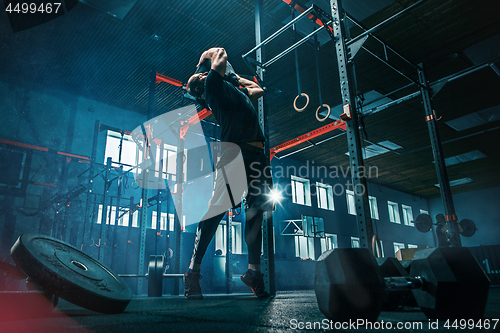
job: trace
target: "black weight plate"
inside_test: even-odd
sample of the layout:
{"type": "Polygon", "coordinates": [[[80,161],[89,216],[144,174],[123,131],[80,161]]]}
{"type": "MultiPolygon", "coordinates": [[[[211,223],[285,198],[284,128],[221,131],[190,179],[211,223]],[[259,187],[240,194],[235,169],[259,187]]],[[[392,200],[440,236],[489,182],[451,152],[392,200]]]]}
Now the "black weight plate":
{"type": "Polygon", "coordinates": [[[419,214],[416,219],[414,223],[417,230],[423,233],[427,232],[431,229],[433,224],[432,219],[428,214],[419,214]]]}
{"type": "Polygon", "coordinates": [[[474,222],[472,220],[468,219],[463,219],[459,224],[463,231],[461,233],[462,236],[467,237],[472,237],[475,233],[477,229],[474,222]]]}
{"type": "Polygon", "coordinates": [[[44,289],[72,303],[94,311],[106,313],[119,313],[124,311],[132,297],[132,292],[122,279],[101,263],[70,245],[51,237],[35,234],[24,234],[18,238],[11,250],[12,257],[18,266],[32,279],[44,289]]]}
{"type": "Polygon", "coordinates": [[[163,273],[163,255],[151,255],[148,268],[148,297],[162,297],[163,273]]]}

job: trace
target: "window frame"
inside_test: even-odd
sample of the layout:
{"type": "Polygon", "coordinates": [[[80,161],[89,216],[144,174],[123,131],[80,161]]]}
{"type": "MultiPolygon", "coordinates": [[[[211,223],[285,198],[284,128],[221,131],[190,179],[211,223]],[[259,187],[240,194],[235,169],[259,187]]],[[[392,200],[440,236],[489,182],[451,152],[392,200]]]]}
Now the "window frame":
{"type": "Polygon", "coordinates": [[[401,224],[401,221],[399,211],[399,206],[396,202],[388,201],[388,205],[389,221],[392,223],[401,224]],[[393,213],[391,215],[391,208],[393,209],[393,213]]]}
{"type": "Polygon", "coordinates": [[[326,184],[318,182],[316,182],[316,194],[318,206],[319,209],[322,209],[334,211],[335,210],[334,206],[333,193],[333,189],[331,185],[326,184]],[[322,207],[322,202],[320,192],[320,190],[325,190],[326,200],[326,206],[328,207],[322,207]]]}
{"type": "Polygon", "coordinates": [[[292,175],[291,177],[292,197],[292,203],[307,206],[311,206],[310,182],[308,179],[303,178],[292,175]],[[296,185],[298,183],[299,183],[303,185],[303,203],[298,201],[296,185]]]}
{"type": "Polygon", "coordinates": [[[349,215],[356,215],[354,191],[346,190],[346,191],[347,211],[349,215]],[[349,199],[352,198],[351,200],[349,199]]]}
{"type": "Polygon", "coordinates": [[[407,205],[402,204],[403,221],[404,225],[414,227],[413,218],[413,216],[412,207],[407,205]]]}
{"type": "Polygon", "coordinates": [[[394,254],[396,256],[397,251],[401,249],[406,249],[406,247],[404,243],[397,242],[393,242],[394,254]]]}
{"type": "Polygon", "coordinates": [[[368,196],[369,198],[369,202],[371,217],[373,219],[379,220],[379,213],[378,209],[377,198],[373,196],[368,196]]]}

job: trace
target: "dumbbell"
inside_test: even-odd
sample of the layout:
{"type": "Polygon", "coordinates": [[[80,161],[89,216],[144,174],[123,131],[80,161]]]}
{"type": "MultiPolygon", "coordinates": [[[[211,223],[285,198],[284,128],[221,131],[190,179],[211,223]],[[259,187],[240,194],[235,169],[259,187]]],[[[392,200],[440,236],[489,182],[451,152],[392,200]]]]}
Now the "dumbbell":
{"type": "MultiPolygon", "coordinates": [[[[404,276],[409,276],[409,272],[402,266],[398,259],[391,257],[383,257],[379,258],[375,258],[380,269],[382,277],[389,277],[393,276],[397,277],[404,276]]],[[[382,303],[382,311],[396,311],[403,308],[405,306],[405,302],[411,292],[407,290],[400,291],[396,291],[389,293],[385,293],[382,303]]]]}
{"type": "Polygon", "coordinates": [[[337,249],[326,252],[317,260],[314,287],[320,311],[330,320],[343,322],[356,319],[364,319],[370,321],[376,321],[382,310],[384,300],[390,292],[412,291],[418,305],[428,318],[437,319],[478,319],[483,317],[489,286],[489,280],[479,264],[466,247],[424,249],[417,252],[412,262],[409,276],[394,276],[383,277],[380,268],[375,259],[368,249],[337,249]]]}

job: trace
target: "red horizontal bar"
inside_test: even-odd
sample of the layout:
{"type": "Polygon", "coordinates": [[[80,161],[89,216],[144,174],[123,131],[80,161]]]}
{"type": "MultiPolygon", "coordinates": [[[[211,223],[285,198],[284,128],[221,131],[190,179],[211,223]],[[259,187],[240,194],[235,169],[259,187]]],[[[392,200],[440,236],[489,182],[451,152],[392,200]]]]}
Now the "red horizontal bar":
{"type": "Polygon", "coordinates": [[[182,82],[172,78],[166,76],[158,73],[156,73],[156,83],[163,81],[173,85],[175,86],[182,87],[184,84],[182,82]]]}
{"type": "Polygon", "coordinates": [[[0,143],[3,143],[15,146],[17,146],[31,149],[48,152],[50,150],[47,148],[42,147],[26,144],[17,142],[6,140],[0,139],[0,143]]]}
{"type": "MultiPolygon", "coordinates": [[[[282,0],[286,3],[291,6],[293,6],[293,8],[302,13],[306,11],[307,9],[305,6],[293,0],[282,0]]],[[[324,26],[321,20],[318,18],[312,13],[311,13],[307,15],[307,17],[320,26],[324,26]]],[[[333,28],[330,26],[327,27],[333,32],[333,28]]]]}
{"type": "Polygon", "coordinates": [[[61,155],[66,156],[72,157],[85,160],[90,160],[90,158],[87,158],[89,157],[74,154],[62,152],[61,151],[57,151],[57,154],[61,155]]]}
{"type": "Polygon", "coordinates": [[[346,124],[344,120],[339,120],[324,126],[305,134],[281,144],[270,149],[270,155],[272,160],[275,154],[282,151],[317,137],[321,135],[331,131],[335,129],[341,129],[346,130],[346,124]]]}
{"type": "Polygon", "coordinates": [[[65,156],[72,157],[79,159],[90,161],[89,157],[73,154],[60,151],[57,151],[53,150],[43,147],[17,142],[1,139],[0,138],[0,143],[4,143],[10,145],[26,148],[41,151],[54,153],[65,156]]]}
{"type": "Polygon", "coordinates": [[[58,186],[54,184],[46,183],[38,182],[34,181],[30,181],[31,184],[44,186],[57,188],[58,186]]]}
{"type": "Polygon", "coordinates": [[[189,118],[185,124],[180,128],[180,138],[184,140],[185,139],[185,135],[190,126],[197,123],[212,114],[212,112],[205,108],[204,109],[200,111],[195,115],[189,118]]]}

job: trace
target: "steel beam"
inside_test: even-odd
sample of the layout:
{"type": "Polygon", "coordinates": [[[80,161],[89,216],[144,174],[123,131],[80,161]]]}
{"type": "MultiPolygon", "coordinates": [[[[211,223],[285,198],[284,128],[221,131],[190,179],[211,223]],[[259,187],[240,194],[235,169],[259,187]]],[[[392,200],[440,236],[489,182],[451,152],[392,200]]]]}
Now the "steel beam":
{"type": "Polygon", "coordinates": [[[225,264],[226,286],[226,293],[229,294],[232,292],[232,251],[233,253],[232,244],[232,236],[233,238],[232,229],[232,210],[227,211],[226,234],[226,260],[225,264]]]}
{"type": "MultiPolygon", "coordinates": [[[[313,7],[311,7],[305,11],[301,14],[295,18],[293,19],[284,26],[262,42],[258,42],[256,46],[248,52],[241,57],[245,58],[251,53],[257,50],[258,50],[265,45],[285,31],[288,28],[293,25],[298,21],[308,14],[312,11],[313,11],[313,7]]],[[[257,20],[256,18],[256,22],[257,24],[257,20]]],[[[257,11],[256,14],[257,16],[257,11]]],[[[260,17],[259,20],[260,22],[260,17]]],[[[257,40],[257,35],[256,38],[257,40]]]]}
{"type": "Polygon", "coordinates": [[[372,33],[388,23],[393,21],[398,18],[405,13],[413,9],[419,5],[426,1],[427,0],[421,0],[417,2],[408,7],[392,16],[380,23],[361,34],[352,39],[347,42],[347,46],[348,46],[367,35],[372,33]]]}
{"type": "Polygon", "coordinates": [[[419,81],[423,87],[421,89],[421,93],[429,132],[433,155],[440,188],[442,201],[444,208],[448,229],[446,233],[449,246],[461,246],[461,241],[458,229],[458,220],[456,215],[450,186],[443,152],[435,115],[432,105],[429,83],[427,81],[423,69],[419,69],[418,72],[419,81]]]}
{"type": "MultiPolygon", "coordinates": [[[[261,270],[264,275],[264,280],[267,291],[272,295],[276,295],[275,274],[274,252],[273,219],[273,212],[271,211],[264,212],[264,216],[262,224],[263,250],[263,256],[261,264],[261,270]]],[[[267,112],[265,106],[265,98],[261,97],[258,101],[258,105],[259,125],[260,125],[265,137],[265,143],[264,148],[269,159],[270,148],[269,141],[268,118],[267,112]]],[[[262,36],[262,26],[261,17],[263,9],[263,0],[254,0],[255,8],[255,29],[256,43],[257,45],[261,44],[262,36]]],[[[256,59],[259,63],[263,63],[263,49],[261,47],[256,50],[256,59]]],[[[257,67],[257,75],[260,79],[264,83],[264,72],[262,67],[257,67]]]]}
{"type": "Polygon", "coordinates": [[[359,129],[356,96],[357,91],[354,64],[349,61],[348,49],[346,41],[349,37],[348,33],[347,22],[344,22],[344,12],[341,0],[330,0],[330,4],[332,12],[333,22],[332,26],[335,39],[335,46],[339,71],[342,103],[345,111],[347,128],[346,129],[349,151],[349,156],[355,200],[356,216],[361,248],[366,248],[371,249],[371,245],[373,234],[373,230],[369,205],[367,186],[367,181],[364,175],[360,174],[360,169],[363,169],[364,165],[359,129]]]}

